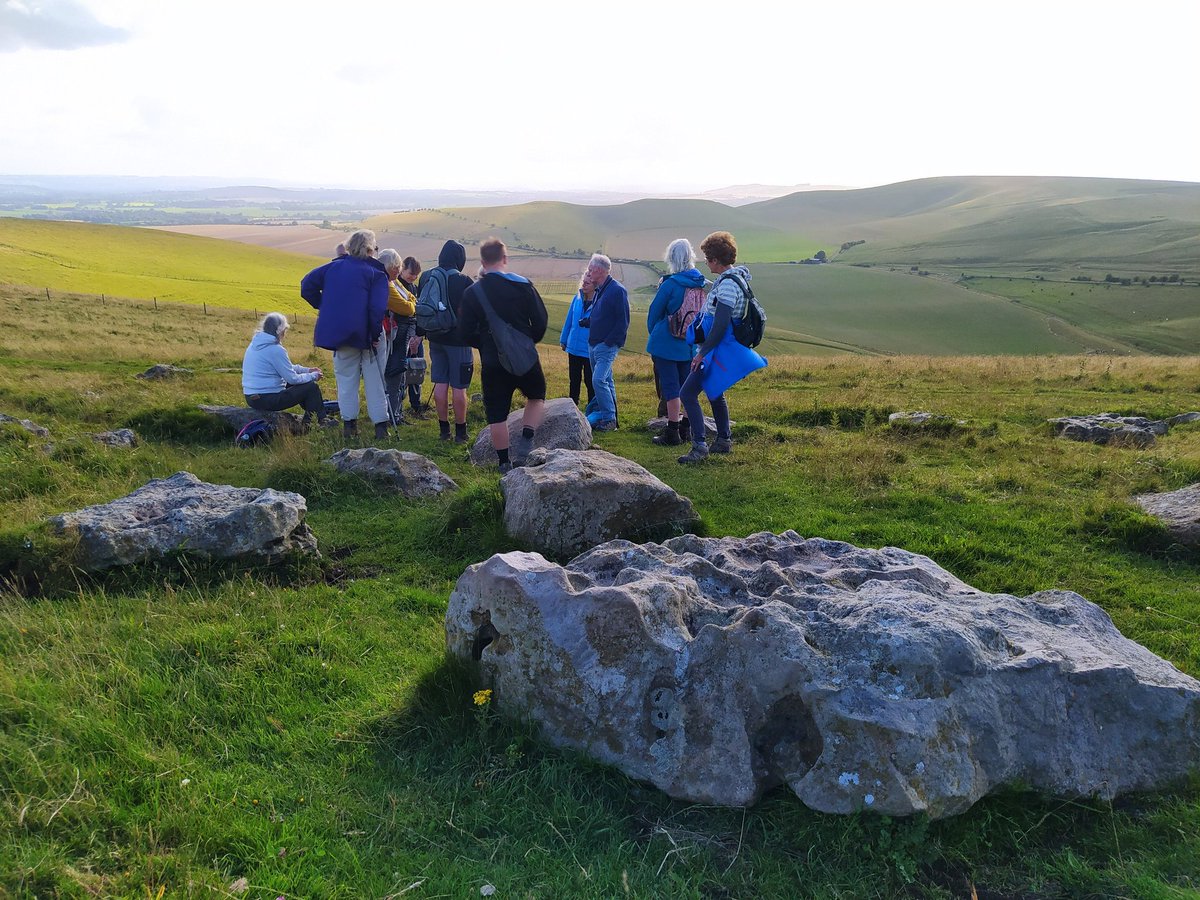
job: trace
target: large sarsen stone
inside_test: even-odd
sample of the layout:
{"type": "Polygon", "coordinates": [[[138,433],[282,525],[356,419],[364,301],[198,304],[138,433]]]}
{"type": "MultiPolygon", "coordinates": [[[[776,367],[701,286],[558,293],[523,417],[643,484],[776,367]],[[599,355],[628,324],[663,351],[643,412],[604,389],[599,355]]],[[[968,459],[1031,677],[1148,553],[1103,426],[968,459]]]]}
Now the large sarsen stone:
{"type": "Polygon", "coordinates": [[[595,548],[562,568],[533,553],[506,553],[469,568],[458,580],[446,616],[447,646],[457,657],[476,659],[500,709],[536,720],[552,743],[573,747],[689,802],[750,805],[776,784],[786,783],[805,804],[822,812],[951,815],[1003,786],[1024,785],[1059,795],[1104,797],[1163,785],[1186,774],[1200,762],[1200,683],[1119,633],[1103,610],[1071,591],[1046,591],[1025,598],[977,592],[929,559],[894,548],[872,550],[788,533],[717,539],[683,536],[658,545],[614,541],[595,548]]]}
{"type": "Polygon", "coordinates": [[[86,570],[97,570],[149,560],[179,551],[210,558],[251,557],[267,562],[296,549],[316,553],[316,541],[305,522],[306,500],[298,494],[265,489],[210,484],[185,471],[166,478],[153,480],[121,499],[53,517],[51,522],[61,534],[78,537],[75,563],[86,570]]]}
{"type": "Polygon", "coordinates": [[[504,497],[504,522],[506,531],[534,548],[558,556],[570,556],[618,537],[640,540],[678,533],[693,527],[698,518],[690,501],[637,463],[602,450],[538,450],[531,452],[524,467],[516,468],[502,478],[500,487],[504,497]]]}

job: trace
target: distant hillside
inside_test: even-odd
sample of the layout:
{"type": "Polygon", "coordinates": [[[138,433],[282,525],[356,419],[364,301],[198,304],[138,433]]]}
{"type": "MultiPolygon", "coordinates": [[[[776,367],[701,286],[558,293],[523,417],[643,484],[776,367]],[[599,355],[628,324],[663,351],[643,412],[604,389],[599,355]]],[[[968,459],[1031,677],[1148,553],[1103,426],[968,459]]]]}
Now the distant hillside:
{"type": "Polygon", "coordinates": [[[709,200],[641,200],[614,206],[587,206],[558,202],[538,202],[506,207],[465,207],[376,216],[366,223],[376,229],[431,238],[451,237],[474,243],[493,232],[513,245],[562,254],[601,250],[614,256],[656,260],[670,240],[681,235],[696,241],[715,229],[734,232],[746,262],[786,262],[805,258],[822,248],[833,257],[842,245],[861,241],[840,256],[846,262],[958,267],[1040,266],[1061,269],[1102,266],[1148,270],[1155,267],[1200,274],[1200,184],[1091,178],[949,177],[918,180],[868,189],[804,191],[735,208],[709,200]]]}
{"type": "Polygon", "coordinates": [[[1200,273],[1200,184],[1089,178],[962,177],[926,179],[855,191],[806,192],[743,207],[740,212],[776,229],[814,235],[831,244],[831,251],[850,241],[866,241],[842,254],[845,261],[940,266],[1048,266],[1056,268],[1107,266],[1166,266],[1200,273]]]}
{"type": "Polygon", "coordinates": [[[299,296],[299,279],[322,259],[233,242],[148,229],[66,222],[36,221],[0,218],[0,283],[30,286],[55,290],[214,305],[249,309],[312,312],[299,296]]]}

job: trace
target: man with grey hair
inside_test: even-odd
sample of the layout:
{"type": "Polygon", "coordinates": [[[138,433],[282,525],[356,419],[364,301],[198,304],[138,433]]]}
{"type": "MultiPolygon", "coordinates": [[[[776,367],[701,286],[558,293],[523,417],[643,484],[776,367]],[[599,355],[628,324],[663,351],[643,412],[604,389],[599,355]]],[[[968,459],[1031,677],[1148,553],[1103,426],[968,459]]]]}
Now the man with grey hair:
{"type": "Polygon", "coordinates": [[[333,351],[339,406],[346,438],[358,437],[359,381],[364,384],[369,415],[375,426],[375,438],[385,438],[388,433],[388,413],[383,378],[387,344],[380,341],[388,298],[388,277],[385,268],[374,256],[379,250],[374,232],[365,229],[354,232],[346,242],[347,255],[312,270],[301,280],[300,295],[318,311],[313,344],[333,351]]]}
{"type": "Polygon", "coordinates": [[[613,431],[618,427],[617,402],[613,369],[616,357],[626,340],[630,318],[630,310],[627,289],[611,276],[611,259],[597,252],[590,258],[587,275],[596,288],[590,309],[580,324],[589,326],[589,352],[595,396],[587,408],[587,417],[595,431],[613,431]]]}

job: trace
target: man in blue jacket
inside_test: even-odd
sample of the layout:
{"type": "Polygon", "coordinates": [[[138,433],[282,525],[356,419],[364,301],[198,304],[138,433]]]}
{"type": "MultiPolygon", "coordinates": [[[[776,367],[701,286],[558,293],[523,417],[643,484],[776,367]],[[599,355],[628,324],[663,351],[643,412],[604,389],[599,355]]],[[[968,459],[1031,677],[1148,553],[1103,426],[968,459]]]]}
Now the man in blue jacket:
{"type": "Polygon", "coordinates": [[[371,230],[360,230],[351,235],[346,244],[347,255],[310,271],[301,282],[300,295],[318,311],[314,334],[314,345],[334,351],[334,366],[340,411],[346,438],[357,436],[360,377],[365,389],[368,413],[375,426],[375,438],[387,437],[389,419],[383,378],[387,347],[379,341],[388,298],[388,279],[385,267],[375,257],[379,247],[371,230]]]}
{"type": "Polygon", "coordinates": [[[588,276],[596,287],[587,321],[579,322],[589,328],[589,352],[595,398],[587,406],[587,417],[595,431],[613,431],[618,427],[617,402],[613,369],[616,357],[626,340],[630,319],[630,310],[627,290],[622,284],[611,277],[611,261],[606,255],[596,253],[592,256],[588,266],[588,276]]]}

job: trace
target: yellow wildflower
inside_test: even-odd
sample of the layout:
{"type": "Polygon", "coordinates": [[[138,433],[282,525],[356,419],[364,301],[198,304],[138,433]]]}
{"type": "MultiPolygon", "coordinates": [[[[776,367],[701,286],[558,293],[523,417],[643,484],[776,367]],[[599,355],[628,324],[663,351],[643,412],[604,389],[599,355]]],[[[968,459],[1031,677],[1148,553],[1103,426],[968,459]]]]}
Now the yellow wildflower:
{"type": "Polygon", "coordinates": [[[475,692],[473,696],[473,701],[476,706],[481,707],[487,705],[490,701],[493,693],[491,689],[486,689],[475,692]]]}

